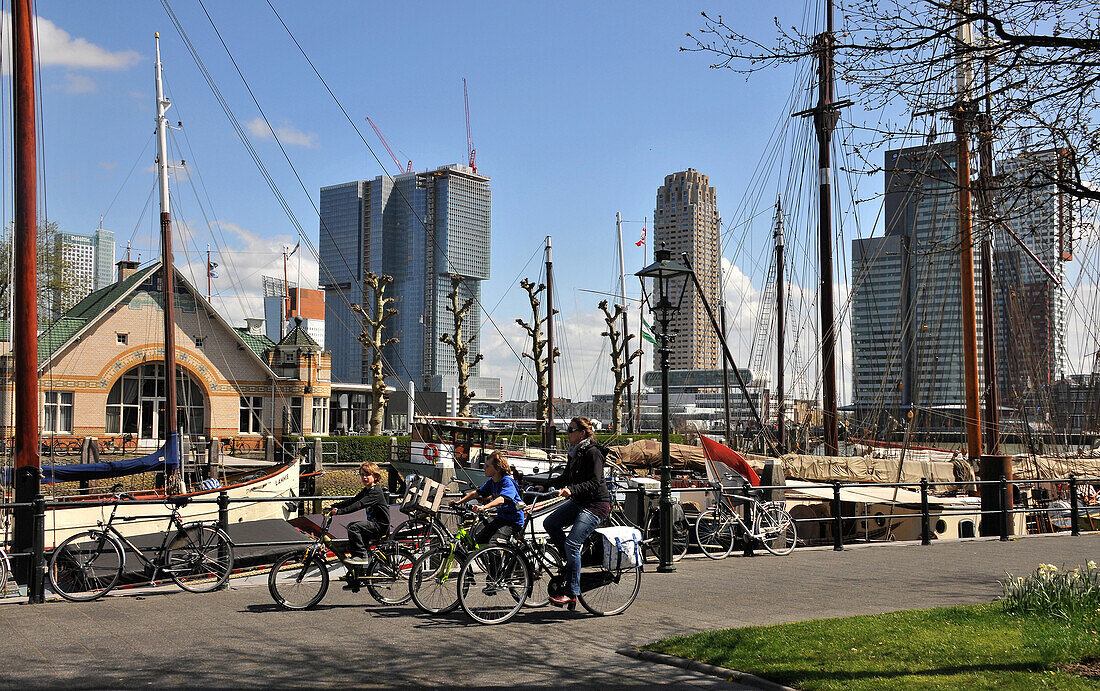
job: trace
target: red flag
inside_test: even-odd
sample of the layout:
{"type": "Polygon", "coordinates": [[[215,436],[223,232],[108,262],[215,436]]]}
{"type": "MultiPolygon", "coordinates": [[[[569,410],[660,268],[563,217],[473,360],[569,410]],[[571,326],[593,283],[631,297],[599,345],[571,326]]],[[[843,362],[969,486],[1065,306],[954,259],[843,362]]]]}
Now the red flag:
{"type": "Polygon", "coordinates": [[[643,246],[646,242],[646,228],[644,224],[641,235],[641,238],[636,242],[636,246],[643,246]]]}
{"type": "Polygon", "coordinates": [[[737,452],[710,439],[704,435],[700,435],[705,456],[712,462],[726,465],[748,480],[752,486],[760,486],[760,478],[745,459],[737,452]]]}

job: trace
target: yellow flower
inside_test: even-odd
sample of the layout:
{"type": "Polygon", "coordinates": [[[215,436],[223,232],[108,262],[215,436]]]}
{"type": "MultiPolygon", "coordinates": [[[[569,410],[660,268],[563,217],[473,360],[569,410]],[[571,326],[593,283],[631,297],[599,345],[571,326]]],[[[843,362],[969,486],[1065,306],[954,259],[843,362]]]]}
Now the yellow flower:
{"type": "Polygon", "coordinates": [[[1091,560],[1087,562],[1087,568],[1091,570],[1095,569],[1097,568],[1097,564],[1095,561],[1091,560]]]}

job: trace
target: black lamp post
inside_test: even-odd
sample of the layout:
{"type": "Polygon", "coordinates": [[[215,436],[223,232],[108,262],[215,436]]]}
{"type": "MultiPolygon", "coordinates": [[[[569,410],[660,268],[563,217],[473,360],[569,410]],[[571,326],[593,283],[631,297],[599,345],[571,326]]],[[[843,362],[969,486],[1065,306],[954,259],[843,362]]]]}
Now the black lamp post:
{"type": "Polygon", "coordinates": [[[673,519],[670,466],[670,421],[668,383],[669,369],[669,357],[674,336],[669,329],[672,312],[678,309],[688,286],[686,280],[675,307],[669,299],[673,281],[678,277],[686,278],[692,274],[691,269],[673,260],[671,252],[663,245],[655,251],[655,261],[635,274],[640,277],[653,279],[658,299],[652,306],[659,329],[655,335],[659,344],[662,396],[661,469],[660,502],[660,548],[658,572],[674,572],[672,547],[673,519]]]}

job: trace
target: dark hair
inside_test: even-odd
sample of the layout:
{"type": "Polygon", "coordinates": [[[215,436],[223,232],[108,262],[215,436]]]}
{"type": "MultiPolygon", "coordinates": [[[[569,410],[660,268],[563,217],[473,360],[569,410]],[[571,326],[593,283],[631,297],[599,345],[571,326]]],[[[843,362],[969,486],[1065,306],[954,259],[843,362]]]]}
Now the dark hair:
{"type": "Polygon", "coordinates": [[[585,417],[575,417],[570,420],[569,426],[582,432],[586,438],[590,439],[594,437],[594,426],[590,419],[585,417]]]}

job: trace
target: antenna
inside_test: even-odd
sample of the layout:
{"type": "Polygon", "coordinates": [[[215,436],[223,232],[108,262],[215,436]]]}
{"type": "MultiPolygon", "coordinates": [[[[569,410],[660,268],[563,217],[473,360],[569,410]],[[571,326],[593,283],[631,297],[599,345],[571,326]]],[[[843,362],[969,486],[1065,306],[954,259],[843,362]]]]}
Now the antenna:
{"type": "Polygon", "coordinates": [[[469,106],[468,98],[467,79],[463,78],[467,138],[468,156],[468,164],[475,174],[477,172],[476,159],[476,150],[473,146],[471,132],[469,106]]]}

